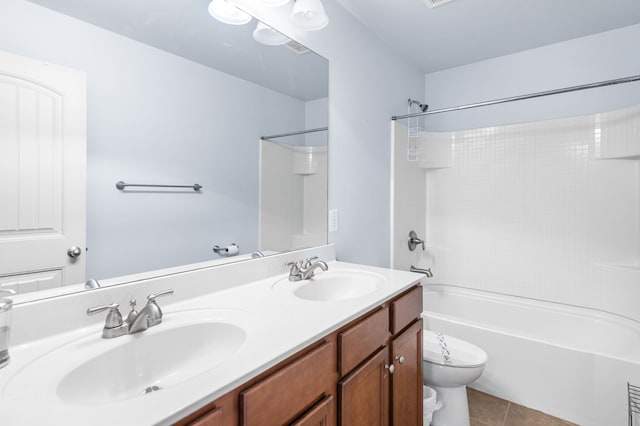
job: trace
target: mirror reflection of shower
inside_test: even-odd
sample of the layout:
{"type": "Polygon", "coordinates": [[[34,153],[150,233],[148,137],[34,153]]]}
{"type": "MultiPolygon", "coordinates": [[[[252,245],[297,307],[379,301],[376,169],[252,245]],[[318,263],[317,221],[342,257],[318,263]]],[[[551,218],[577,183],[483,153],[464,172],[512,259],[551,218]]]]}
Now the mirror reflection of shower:
{"type": "MultiPolygon", "coordinates": [[[[418,116],[416,117],[411,117],[407,119],[408,132],[407,137],[407,161],[415,162],[418,161],[420,154],[420,147],[419,140],[422,133],[425,130],[424,125],[425,116],[418,116]]],[[[414,99],[409,98],[408,100],[407,113],[409,114],[422,112],[423,113],[427,111],[429,106],[427,104],[414,99]]]]}
{"type": "Polygon", "coordinates": [[[327,162],[327,126],[296,132],[262,137],[260,142],[259,225],[259,250],[280,252],[326,244],[327,238],[327,218],[328,196],[327,177],[328,173],[327,162]]]}
{"type": "Polygon", "coordinates": [[[408,114],[412,113],[411,108],[412,105],[416,105],[419,108],[420,112],[425,112],[427,111],[429,107],[428,105],[417,100],[416,100],[409,98],[408,101],[408,114]]]}

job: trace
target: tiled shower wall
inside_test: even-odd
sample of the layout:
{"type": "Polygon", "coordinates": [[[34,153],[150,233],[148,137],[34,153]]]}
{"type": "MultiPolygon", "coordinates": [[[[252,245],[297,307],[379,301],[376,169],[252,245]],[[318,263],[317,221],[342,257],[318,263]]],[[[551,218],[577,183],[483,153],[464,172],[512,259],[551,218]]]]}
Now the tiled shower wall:
{"type": "Polygon", "coordinates": [[[421,151],[419,163],[406,163],[406,167],[420,167],[425,171],[426,193],[426,232],[427,250],[421,257],[421,267],[431,266],[435,275],[429,282],[454,285],[599,309],[640,320],[640,106],[610,112],[572,118],[451,132],[423,132],[420,140],[421,151]]]}

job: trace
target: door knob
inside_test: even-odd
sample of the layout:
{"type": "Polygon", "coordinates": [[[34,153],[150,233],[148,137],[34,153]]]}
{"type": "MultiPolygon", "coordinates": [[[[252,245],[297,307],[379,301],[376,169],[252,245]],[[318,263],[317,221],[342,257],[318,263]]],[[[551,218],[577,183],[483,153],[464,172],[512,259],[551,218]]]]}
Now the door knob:
{"type": "Polygon", "coordinates": [[[76,246],[72,246],[74,247],[70,247],[67,251],[68,256],[71,258],[77,258],[82,252],[81,248],[76,246]]]}
{"type": "Polygon", "coordinates": [[[403,364],[405,360],[404,356],[400,355],[401,356],[395,356],[395,358],[394,358],[399,364],[403,364]]]}
{"type": "Polygon", "coordinates": [[[390,374],[393,374],[395,370],[395,366],[392,364],[388,365],[385,365],[384,368],[388,370],[390,374]]]}

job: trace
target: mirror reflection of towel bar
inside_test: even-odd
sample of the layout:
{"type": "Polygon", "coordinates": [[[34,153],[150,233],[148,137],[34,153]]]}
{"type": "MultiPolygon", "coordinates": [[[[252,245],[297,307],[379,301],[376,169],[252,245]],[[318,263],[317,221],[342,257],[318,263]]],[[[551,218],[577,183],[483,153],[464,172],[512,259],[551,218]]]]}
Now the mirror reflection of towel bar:
{"type": "Polygon", "coordinates": [[[127,187],[148,187],[171,188],[190,188],[195,191],[199,191],[204,187],[200,184],[186,185],[172,185],[150,184],[138,184],[126,183],[123,181],[117,181],[116,184],[116,188],[123,191],[127,187]]]}

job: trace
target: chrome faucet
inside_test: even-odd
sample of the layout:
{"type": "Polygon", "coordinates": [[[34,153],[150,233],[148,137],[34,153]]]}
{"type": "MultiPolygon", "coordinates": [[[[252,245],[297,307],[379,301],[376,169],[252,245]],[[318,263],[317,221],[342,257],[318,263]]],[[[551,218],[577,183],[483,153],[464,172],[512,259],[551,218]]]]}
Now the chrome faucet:
{"type": "Polygon", "coordinates": [[[322,261],[318,261],[312,264],[311,264],[309,260],[308,264],[310,265],[301,270],[302,274],[302,279],[305,280],[309,279],[313,277],[314,277],[314,273],[315,269],[319,268],[323,271],[327,271],[328,270],[328,266],[326,262],[322,261]]]}
{"type": "Polygon", "coordinates": [[[289,262],[284,265],[287,266],[291,266],[289,274],[289,280],[293,282],[302,280],[306,280],[314,277],[315,269],[319,268],[324,271],[328,270],[328,266],[326,262],[322,261],[318,261],[314,263],[311,262],[319,258],[316,256],[314,257],[308,258],[295,262],[289,262]]]}
{"type": "Polygon", "coordinates": [[[146,330],[148,328],[157,325],[161,323],[163,314],[155,299],[162,296],[171,295],[175,292],[171,289],[155,294],[151,294],[147,296],[147,304],[139,313],[135,314],[135,299],[131,300],[132,306],[132,310],[128,316],[129,328],[129,333],[133,333],[146,330]]]}
{"type": "Polygon", "coordinates": [[[289,281],[296,282],[301,280],[302,278],[302,273],[300,269],[301,267],[302,261],[294,261],[292,262],[288,262],[284,265],[286,266],[290,266],[289,277],[288,276],[289,281]]]}
{"type": "Polygon", "coordinates": [[[121,314],[119,310],[119,304],[115,302],[109,305],[99,306],[87,309],[87,315],[93,315],[109,309],[103,329],[102,338],[109,339],[121,336],[128,333],[128,326],[124,322],[121,314]]]}
{"type": "Polygon", "coordinates": [[[156,294],[151,294],[147,296],[147,305],[138,313],[135,308],[136,304],[136,299],[130,300],[131,310],[127,317],[126,321],[124,321],[120,312],[118,303],[90,308],[86,311],[89,316],[109,309],[103,330],[102,337],[108,339],[121,336],[125,334],[131,334],[145,330],[150,327],[157,325],[161,323],[163,314],[155,299],[158,297],[173,294],[173,290],[170,289],[156,294]]]}
{"type": "Polygon", "coordinates": [[[260,258],[265,257],[264,253],[263,252],[258,250],[258,251],[252,253],[251,256],[252,259],[260,258]]]}

